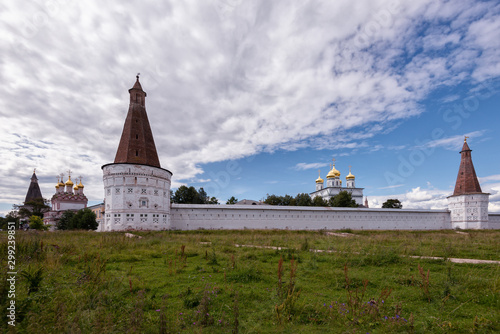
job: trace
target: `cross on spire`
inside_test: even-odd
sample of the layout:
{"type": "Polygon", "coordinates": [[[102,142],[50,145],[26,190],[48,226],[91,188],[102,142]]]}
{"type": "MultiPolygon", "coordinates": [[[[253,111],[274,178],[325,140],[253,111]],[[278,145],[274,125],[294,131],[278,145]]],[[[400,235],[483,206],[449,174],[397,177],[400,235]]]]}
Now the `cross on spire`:
{"type": "Polygon", "coordinates": [[[467,139],[470,137],[468,136],[464,136],[464,142],[467,142],[467,139]]]}
{"type": "Polygon", "coordinates": [[[71,176],[71,172],[72,172],[70,169],[66,172],[68,172],[68,178],[72,177],[71,176]]]}

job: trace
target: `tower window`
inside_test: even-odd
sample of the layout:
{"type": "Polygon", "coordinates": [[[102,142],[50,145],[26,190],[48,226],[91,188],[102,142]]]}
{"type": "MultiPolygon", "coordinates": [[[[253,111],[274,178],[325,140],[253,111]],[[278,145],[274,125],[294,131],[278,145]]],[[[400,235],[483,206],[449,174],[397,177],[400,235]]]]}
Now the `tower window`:
{"type": "Polygon", "coordinates": [[[136,134],[136,139],[138,139],[138,134],[136,134]]]}
{"type": "Polygon", "coordinates": [[[138,150],[136,150],[136,156],[138,156],[138,150]]]}

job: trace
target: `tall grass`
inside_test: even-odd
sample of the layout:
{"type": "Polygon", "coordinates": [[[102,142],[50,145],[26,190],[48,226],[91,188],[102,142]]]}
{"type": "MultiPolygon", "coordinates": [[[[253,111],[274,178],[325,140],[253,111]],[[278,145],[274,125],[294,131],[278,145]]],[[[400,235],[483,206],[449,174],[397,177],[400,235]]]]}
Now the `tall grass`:
{"type": "MultiPolygon", "coordinates": [[[[69,332],[92,333],[180,333],[256,333],[293,332],[310,333],[379,332],[433,332],[486,333],[500,331],[500,264],[459,264],[446,261],[449,257],[500,260],[499,231],[468,231],[461,235],[454,231],[414,232],[388,231],[343,231],[353,236],[347,238],[314,231],[175,231],[135,233],[143,238],[126,239],[122,233],[69,232],[17,232],[17,269],[19,273],[16,290],[17,333],[69,332]],[[280,249],[239,247],[234,244],[284,247],[280,249]],[[444,257],[442,260],[416,259],[408,255],[444,257]],[[310,250],[322,250],[330,252],[314,252],[310,250]]],[[[6,309],[6,279],[0,281],[1,308],[6,309]]],[[[0,252],[7,253],[7,234],[1,233],[0,252]]],[[[5,278],[7,270],[5,257],[1,257],[1,277],[5,278]]],[[[1,322],[1,331],[8,331],[7,322],[1,322]]]]}

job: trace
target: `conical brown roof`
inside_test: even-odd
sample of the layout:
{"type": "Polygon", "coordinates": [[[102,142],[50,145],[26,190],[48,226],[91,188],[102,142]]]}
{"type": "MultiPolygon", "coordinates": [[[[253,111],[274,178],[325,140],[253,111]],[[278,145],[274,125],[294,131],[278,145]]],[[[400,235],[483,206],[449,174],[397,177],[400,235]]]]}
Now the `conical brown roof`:
{"type": "Polygon", "coordinates": [[[475,172],[471,157],[471,151],[466,141],[465,140],[461,152],[461,159],[460,166],[453,195],[453,196],[460,195],[476,193],[482,193],[480,185],[475,172]]]}
{"type": "Polygon", "coordinates": [[[115,158],[114,163],[128,163],[148,165],[161,168],[156,149],[153,136],[145,108],[145,97],[148,95],[143,91],[139,81],[138,75],[134,87],[129,90],[130,96],[130,104],[119,145],[115,158]]]}
{"type": "Polygon", "coordinates": [[[35,172],[34,171],[32,176],[28,191],[27,192],[24,203],[26,203],[38,198],[43,198],[38,182],[35,172]]]}

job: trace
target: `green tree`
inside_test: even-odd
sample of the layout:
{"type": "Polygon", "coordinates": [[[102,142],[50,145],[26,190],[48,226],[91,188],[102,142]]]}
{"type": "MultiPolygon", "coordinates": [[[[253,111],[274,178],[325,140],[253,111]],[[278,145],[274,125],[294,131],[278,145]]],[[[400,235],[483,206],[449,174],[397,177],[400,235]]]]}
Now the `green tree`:
{"type": "Polygon", "coordinates": [[[18,209],[18,213],[19,217],[23,218],[30,217],[33,215],[43,218],[44,213],[50,210],[49,201],[45,199],[41,198],[36,198],[36,199],[26,202],[22,205],[14,205],[14,208],[18,209]]]}
{"type": "Polygon", "coordinates": [[[270,195],[268,194],[266,199],[264,201],[265,204],[272,205],[283,205],[283,197],[281,196],[274,195],[270,195]]]}
{"type": "Polygon", "coordinates": [[[352,194],[346,191],[341,191],[335,196],[330,198],[328,204],[332,207],[358,207],[358,204],[352,198],[352,194]]]}
{"type": "Polygon", "coordinates": [[[65,211],[64,211],[60,218],[56,223],[56,228],[59,230],[65,230],[72,229],[72,225],[71,227],[73,216],[74,218],[75,214],[73,211],[69,210],[65,211]]]}
{"type": "Polygon", "coordinates": [[[211,197],[205,204],[221,204],[217,201],[219,200],[215,197],[211,197]]]}
{"type": "MultiPolygon", "coordinates": [[[[192,204],[211,204],[213,203],[209,203],[210,200],[208,195],[205,190],[201,187],[197,192],[198,195],[195,198],[195,202],[192,204]]],[[[193,188],[194,190],[194,187],[193,188]]]]}
{"type": "Polygon", "coordinates": [[[8,228],[8,223],[11,222],[15,222],[15,225],[16,229],[19,228],[19,218],[17,212],[18,211],[11,211],[5,216],[7,217],[0,217],[0,229],[5,230],[8,228]]]}
{"type": "Polygon", "coordinates": [[[322,207],[326,207],[328,206],[328,202],[320,196],[316,196],[312,201],[312,205],[315,206],[322,207]]]}
{"type": "Polygon", "coordinates": [[[176,190],[172,199],[173,204],[174,203],[185,204],[194,204],[199,202],[199,195],[195,188],[191,186],[192,187],[188,187],[184,185],[182,185],[176,190]]]}
{"type": "Polygon", "coordinates": [[[238,201],[238,199],[233,196],[227,200],[226,204],[236,204],[238,201]]]}
{"type": "Polygon", "coordinates": [[[281,204],[279,205],[288,206],[293,206],[297,205],[296,203],[296,199],[291,196],[287,194],[286,195],[281,197],[281,204]]]}
{"type": "Polygon", "coordinates": [[[38,216],[34,215],[32,215],[29,220],[29,225],[30,229],[41,230],[48,230],[48,226],[47,226],[43,223],[43,219],[38,216]]]}
{"type": "Polygon", "coordinates": [[[295,200],[295,205],[298,206],[311,206],[313,202],[309,194],[305,193],[300,193],[296,195],[295,200]]]}
{"type": "Polygon", "coordinates": [[[71,218],[69,226],[69,229],[73,229],[96,230],[97,228],[96,216],[94,212],[91,210],[87,208],[80,210],[71,218]]]}
{"type": "Polygon", "coordinates": [[[382,208],[387,208],[402,209],[402,203],[397,199],[389,199],[383,203],[382,208]]]}

